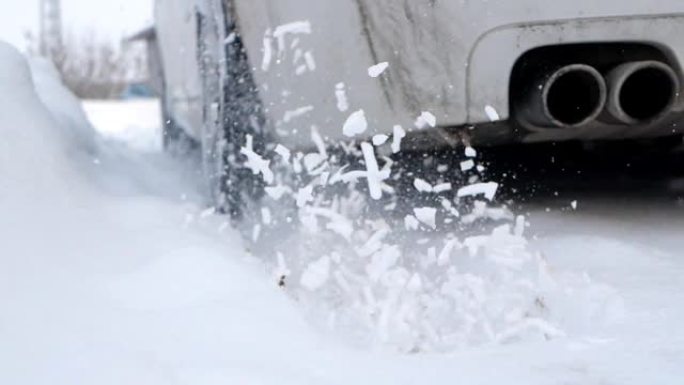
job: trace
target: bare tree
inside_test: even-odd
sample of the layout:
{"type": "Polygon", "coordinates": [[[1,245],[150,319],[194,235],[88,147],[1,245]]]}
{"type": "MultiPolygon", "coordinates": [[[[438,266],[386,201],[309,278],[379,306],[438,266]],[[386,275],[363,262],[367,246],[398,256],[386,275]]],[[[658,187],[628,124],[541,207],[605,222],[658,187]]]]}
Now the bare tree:
{"type": "MultiPolygon", "coordinates": [[[[80,35],[69,35],[59,49],[54,49],[47,54],[59,72],[65,85],[77,96],[84,99],[106,99],[117,98],[128,84],[132,82],[138,82],[146,78],[144,51],[132,45],[119,46],[110,40],[98,38],[93,34],[82,34],[80,35]]],[[[31,54],[39,53],[33,36],[27,33],[27,51],[31,54]]]]}

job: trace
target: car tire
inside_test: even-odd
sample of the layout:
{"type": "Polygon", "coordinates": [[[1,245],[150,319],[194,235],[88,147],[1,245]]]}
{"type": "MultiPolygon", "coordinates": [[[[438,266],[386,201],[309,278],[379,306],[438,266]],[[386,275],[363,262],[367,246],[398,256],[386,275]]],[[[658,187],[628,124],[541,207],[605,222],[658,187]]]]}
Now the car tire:
{"type": "Polygon", "coordinates": [[[240,151],[247,141],[248,136],[252,138],[254,151],[263,155],[267,141],[264,128],[265,116],[248,57],[241,39],[230,1],[213,2],[214,10],[210,16],[198,13],[199,53],[198,57],[203,84],[204,112],[204,132],[202,142],[204,171],[217,210],[230,215],[234,221],[244,220],[255,209],[263,195],[265,185],[262,179],[244,166],[244,158],[240,151]],[[227,44],[224,35],[234,37],[227,44]],[[215,17],[220,14],[226,17],[215,17]]]}

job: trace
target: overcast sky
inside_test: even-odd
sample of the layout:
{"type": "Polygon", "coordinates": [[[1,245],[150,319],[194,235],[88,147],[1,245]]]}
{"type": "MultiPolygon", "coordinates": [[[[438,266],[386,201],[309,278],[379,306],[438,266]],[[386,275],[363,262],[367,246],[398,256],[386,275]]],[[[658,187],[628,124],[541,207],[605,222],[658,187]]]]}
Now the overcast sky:
{"type": "MultiPolygon", "coordinates": [[[[152,20],[153,0],[62,0],[64,34],[77,34],[84,33],[95,34],[104,38],[118,39],[125,35],[132,33],[150,24],[152,20]]],[[[37,36],[38,22],[38,6],[39,0],[0,0],[0,39],[7,41],[21,48],[25,47],[24,31],[31,31],[37,36]]]]}

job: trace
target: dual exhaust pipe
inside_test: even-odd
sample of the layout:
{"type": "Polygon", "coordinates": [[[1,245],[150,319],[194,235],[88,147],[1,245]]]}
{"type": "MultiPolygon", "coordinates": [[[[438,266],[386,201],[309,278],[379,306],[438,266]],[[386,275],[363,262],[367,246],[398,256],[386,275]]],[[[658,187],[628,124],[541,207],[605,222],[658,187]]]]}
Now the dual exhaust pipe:
{"type": "Polygon", "coordinates": [[[558,67],[539,76],[528,87],[517,105],[518,119],[523,126],[535,128],[555,128],[580,127],[597,120],[610,124],[637,125],[653,122],[667,115],[675,105],[680,91],[679,77],[669,65],[656,61],[627,62],[617,66],[604,76],[594,67],[583,64],[575,64],[558,67]]]}

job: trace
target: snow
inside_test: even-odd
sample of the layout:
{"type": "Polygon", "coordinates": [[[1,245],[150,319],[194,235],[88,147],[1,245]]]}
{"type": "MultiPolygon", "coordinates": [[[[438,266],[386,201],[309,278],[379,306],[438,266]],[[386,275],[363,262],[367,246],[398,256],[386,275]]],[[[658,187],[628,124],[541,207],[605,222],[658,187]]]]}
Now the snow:
{"type": "Polygon", "coordinates": [[[441,183],[434,186],[424,180],[418,178],[414,179],[414,186],[417,191],[425,193],[442,193],[448,191],[452,189],[451,183],[441,183]]]}
{"type": "Polygon", "coordinates": [[[231,32],[224,40],[224,44],[228,45],[234,43],[237,37],[237,35],[235,32],[231,32]]]}
{"type": "Polygon", "coordinates": [[[287,123],[288,122],[292,121],[292,120],[305,115],[309,113],[314,110],[314,107],[310,105],[306,105],[308,106],[303,106],[298,108],[294,110],[290,110],[286,111],[283,117],[283,121],[287,123]]]}
{"type": "Polygon", "coordinates": [[[345,112],[349,109],[349,105],[347,96],[345,83],[338,83],[335,88],[335,94],[337,102],[337,107],[340,112],[345,112]]]}
{"type": "Polygon", "coordinates": [[[423,129],[429,127],[433,128],[436,127],[437,122],[436,118],[432,113],[425,111],[421,113],[421,115],[416,119],[415,126],[415,127],[419,129],[423,129]]]}
{"type": "Polygon", "coordinates": [[[315,71],[317,67],[315,59],[311,51],[306,51],[304,55],[305,62],[308,70],[311,71],[315,71]]]}
{"type": "Polygon", "coordinates": [[[299,189],[296,195],[296,199],[295,199],[297,207],[302,208],[308,203],[314,201],[313,191],[314,185],[309,185],[299,189]]]}
{"type": "Polygon", "coordinates": [[[368,68],[368,75],[373,78],[376,78],[383,74],[388,68],[390,63],[386,62],[382,62],[368,68]]]}
{"type": "Polygon", "coordinates": [[[433,192],[433,186],[429,183],[417,177],[414,181],[414,187],[420,192],[433,192]]]}
{"type": "MultiPolygon", "coordinates": [[[[277,27],[273,31],[273,38],[275,38],[277,42],[278,48],[278,54],[280,58],[285,54],[286,44],[286,37],[289,35],[308,34],[312,34],[312,27],[310,22],[306,20],[301,21],[297,21],[281,25],[277,27]]],[[[265,36],[268,36],[269,32],[267,29],[265,36]]],[[[272,44],[269,40],[268,45],[272,44]]]]}
{"type": "Polygon", "coordinates": [[[419,208],[415,208],[414,211],[415,216],[418,221],[433,229],[436,229],[436,219],[437,209],[430,207],[423,207],[419,208]]]}
{"type": "MultiPolygon", "coordinates": [[[[0,43],[0,235],[0,342],[0,383],[34,385],[50,383],[79,384],[397,384],[423,383],[542,384],[564,383],[677,384],[684,373],[684,333],[679,325],[684,313],[679,298],[684,290],[681,229],[684,225],[682,206],[650,201],[629,205],[614,200],[592,204],[583,198],[581,211],[559,214],[532,207],[527,238],[522,221],[463,239],[446,228],[425,234],[428,239],[410,239],[416,258],[383,236],[384,224],[375,222],[369,231],[356,229],[354,195],[338,202],[349,211],[308,206],[303,210],[326,220],[326,227],[340,229],[355,249],[361,245],[373,255],[364,259],[332,250],[339,243],[321,232],[322,241],[297,237],[301,247],[283,244],[273,245],[274,270],[266,271],[234,230],[226,229],[224,217],[210,214],[193,185],[200,185],[196,168],[166,157],[127,134],[113,139],[101,133],[127,129],[106,129],[107,119],[102,119],[95,138],[79,125],[77,104],[64,98],[49,98],[36,92],[24,59],[14,50],[0,43]],[[321,290],[326,296],[343,290],[343,308],[366,316],[351,329],[338,329],[334,337],[311,322],[306,307],[321,290]],[[364,329],[374,330],[378,349],[350,347],[346,340],[364,329]],[[293,289],[297,298],[282,294],[293,289]],[[426,266],[410,268],[415,261],[426,266]]],[[[431,207],[420,208],[413,220],[431,224],[431,207]]],[[[345,325],[345,311],[336,311],[324,323],[345,325]]],[[[93,122],[108,109],[89,111],[93,122]]],[[[274,184],[271,188],[287,195],[289,187],[274,184]]],[[[65,92],[54,81],[49,92],[65,92]]],[[[365,145],[369,159],[374,147],[365,145]]]]}
{"type": "Polygon", "coordinates": [[[329,256],[324,256],[319,260],[309,265],[302,275],[300,282],[302,286],[311,291],[314,291],[320,288],[328,281],[330,273],[331,262],[329,256]]]}
{"type": "Polygon", "coordinates": [[[274,150],[274,152],[281,156],[281,157],[285,162],[289,162],[290,160],[291,155],[291,151],[287,148],[281,144],[278,144],[274,150]]]}
{"type": "Polygon", "coordinates": [[[397,154],[396,153],[400,152],[402,140],[406,137],[406,133],[404,129],[400,126],[396,124],[393,128],[393,139],[391,147],[393,152],[393,153],[397,154]]]}
{"type": "Polygon", "coordinates": [[[465,148],[465,155],[470,158],[473,158],[477,156],[477,151],[472,147],[469,146],[465,148]]]}
{"type": "Polygon", "coordinates": [[[378,135],[373,136],[372,141],[374,146],[376,146],[376,147],[384,145],[389,139],[390,138],[386,135],[382,134],[378,134],[378,135]]]}
{"type": "Polygon", "coordinates": [[[370,143],[363,142],[361,145],[362,150],[367,169],[366,176],[371,197],[376,200],[379,200],[382,196],[382,181],[388,178],[380,171],[373,147],[370,143]]]}
{"type": "Polygon", "coordinates": [[[275,186],[266,186],[265,191],[272,199],[276,201],[280,200],[283,196],[289,192],[292,192],[286,186],[279,185],[275,186]]]}
{"type": "Polygon", "coordinates": [[[275,178],[273,171],[270,168],[270,161],[265,159],[254,151],[253,144],[253,138],[251,135],[247,135],[247,143],[241,150],[241,154],[247,157],[247,161],[244,166],[248,168],[256,175],[261,174],[264,180],[268,184],[273,183],[275,178]]]}
{"type": "Polygon", "coordinates": [[[474,168],[475,166],[475,164],[473,160],[468,160],[460,163],[460,167],[462,172],[468,171],[474,168]]]}
{"type": "Polygon", "coordinates": [[[90,122],[97,127],[100,135],[106,139],[127,145],[137,151],[146,152],[159,152],[162,147],[162,140],[158,129],[162,126],[159,100],[153,99],[139,99],[141,100],[119,101],[114,102],[110,101],[88,100],[83,103],[83,107],[90,122]]]}
{"type": "MultiPolygon", "coordinates": [[[[89,118],[80,107],[78,99],[61,85],[57,71],[52,63],[41,58],[32,58],[29,62],[35,87],[39,97],[51,114],[58,122],[60,127],[70,127],[70,129],[62,131],[63,135],[67,136],[68,142],[92,150],[94,143],[95,134],[88,120],[89,118]]],[[[155,118],[155,122],[139,122],[142,124],[151,123],[155,128],[159,128],[159,120],[155,118]]],[[[117,120],[126,119],[126,116],[110,116],[106,119],[117,120]]],[[[140,133],[136,133],[136,138],[145,138],[140,133]]],[[[132,139],[135,135],[129,135],[128,140],[132,139]]],[[[117,133],[119,137],[125,133],[117,133]]],[[[138,112],[134,110],[128,114],[138,112]]],[[[115,134],[108,131],[110,135],[115,134]]]]}
{"type": "Polygon", "coordinates": [[[420,222],[419,221],[416,217],[412,215],[407,215],[404,220],[405,228],[408,230],[418,230],[420,226],[420,222]]]}
{"type": "Polygon", "coordinates": [[[497,112],[495,108],[489,105],[488,104],[485,108],[485,112],[488,118],[491,122],[495,122],[501,120],[499,113],[497,112]]]}
{"type": "Polygon", "coordinates": [[[442,193],[453,190],[452,189],[452,184],[447,182],[445,183],[441,183],[434,186],[433,187],[433,192],[439,194],[437,193],[442,193]]]}
{"type": "Polygon", "coordinates": [[[264,34],[263,43],[263,54],[261,67],[262,71],[267,72],[270,68],[271,64],[273,60],[273,53],[271,32],[269,28],[264,34]]]}
{"type": "Polygon", "coordinates": [[[484,195],[489,201],[493,200],[499,187],[498,183],[494,182],[488,182],[486,183],[479,183],[463,187],[459,189],[457,195],[459,198],[468,197],[472,197],[480,195],[484,195]]]}
{"type": "Polygon", "coordinates": [[[348,117],[343,126],[343,132],[345,136],[349,137],[353,137],[360,134],[364,133],[368,128],[368,124],[366,119],[364,110],[359,110],[354,112],[348,117]]]}
{"type": "Polygon", "coordinates": [[[311,131],[311,137],[312,141],[315,145],[318,151],[318,155],[319,155],[322,161],[328,158],[326,146],[323,138],[320,134],[316,126],[312,126],[311,131]]]}
{"type": "MultiPolygon", "coordinates": [[[[170,376],[186,383],[204,383],[220,377],[227,381],[275,381],[276,375],[249,369],[249,365],[227,366],[228,361],[257,362],[265,357],[261,348],[248,348],[248,328],[263,328],[262,337],[278,346],[267,350],[284,354],[307,344],[313,351],[315,340],[291,304],[263,279],[261,271],[239,261],[247,255],[237,236],[221,236],[207,229],[219,227],[212,219],[202,223],[206,231],[191,231],[183,226],[187,212],[204,211],[185,204],[178,197],[189,192],[176,163],[159,155],[139,155],[108,141],[98,150],[99,166],[89,161],[93,155],[62,132],[78,128],[64,126],[49,111],[79,108],[68,100],[52,100],[51,109],[46,108],[35,93],[27,65],[18,53],[0,42],[0,175],[4,183],[0,184],[0,234],[0,303],[3,309],[0,334],[0,384],[167,384],[170,376]],[[224,347],[245,344],[236,355],[224,347]],[[294,342],[283,336],[303,332],[294,342]],[[267,315],[274,310],[278,320],[267,315]],[[240,300],[249,296],[249,304],[240,300]]],[[[307,370],[294,371],[286,382],[309,381],[307,370]]],[[[284,366],[295,365],[296,359],[284,366]]]]}
{"type": "Polygon", "coordinates": [[[276,39],[281,39],[288,34],[311,34],[312,30],[311,23],[305,20],[306,21],[298,21],[285,24],[279,26],[274,30],[273,35],[276,39]]]}

